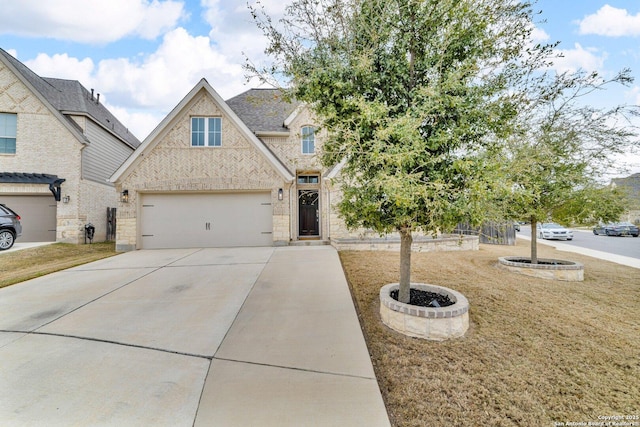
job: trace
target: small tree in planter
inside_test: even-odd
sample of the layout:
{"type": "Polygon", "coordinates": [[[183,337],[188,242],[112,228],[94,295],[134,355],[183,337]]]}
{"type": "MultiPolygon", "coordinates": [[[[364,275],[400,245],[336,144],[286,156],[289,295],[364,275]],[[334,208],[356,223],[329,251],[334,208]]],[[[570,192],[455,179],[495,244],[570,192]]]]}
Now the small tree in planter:
{"type": "Polygon", "coordinates": [[[505,146],[502,175],[508,185],[507,195],[503,200],[506,209],[513,217],[530,219],[531,225],[531,264],[537,264],[537,223],[552,220],[567,224],[581,222],[587,219],[606,221],[617,220],[624,209],[624,199],[618,191],[599,182],[605,172],[611,171],[617,156],[626,152],[633,146],[638,144],[636,129],[630,125],[629,117],[638,113],[635,107],[618,106],[610,109],[599,109],[582,103],[585,96],[600,91],[613,84],[627,85],[632,82],[627,69],[611,79],[606,81],[596,73],[586,74],[582,72],[555,75],[549,72],[539,75],[528,91],[529,98],[519,117],[522,124],[519,132],[512,134],[505,146]]]}
{"type": "Polygon", "coordinates": [[[324,146],[323,161],[326,166],[341,164],[341,187],[344,194],[338,208],[348,226],[371,228],[380,233],[399,232],[401,241],[399,302],[410,302],[411,246],[414,232],[435,233],[452,229],[463,219],[477,224],[486,218],[492,185],[487,179],[493,170],[491,154],[511,131],[516,113],[517,99],[510,90],[513,81],[522,75],[521,57],[528,44],[531,28],[531,11],[528,3],[508,0],[297,0],[288,7],[285,17],[277,24],[259,10],[253,10],[254,16],[270,42],[267,52],[275,59],[269,67],[259,69],[249,63],[249,71],[271,82],[287,77],[291,96],[308,103],[323,122],[329,136],[324,146]]]}

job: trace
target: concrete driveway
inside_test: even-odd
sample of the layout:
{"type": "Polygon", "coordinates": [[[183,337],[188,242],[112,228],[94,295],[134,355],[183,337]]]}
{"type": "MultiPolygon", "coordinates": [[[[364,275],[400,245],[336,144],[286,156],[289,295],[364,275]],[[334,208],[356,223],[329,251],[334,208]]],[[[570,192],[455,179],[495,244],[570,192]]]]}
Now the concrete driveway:
{"type": "Polygon", "coordinates": [[[0,426],[112,425],[123,426],[294,426],[310,425],[389,426],[389,422],[338,256],[331,246],[314,247],[187,249],[131,252],[5,288],[0,291],[0,426]]]}

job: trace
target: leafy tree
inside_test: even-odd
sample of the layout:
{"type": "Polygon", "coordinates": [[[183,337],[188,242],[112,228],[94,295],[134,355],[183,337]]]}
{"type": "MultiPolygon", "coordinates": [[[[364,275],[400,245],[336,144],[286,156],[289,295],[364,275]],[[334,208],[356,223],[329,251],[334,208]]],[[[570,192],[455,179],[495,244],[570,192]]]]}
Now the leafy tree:
{"type": "Polygon", "coordinates": [[[266,81],[287,86],[289,95],[309,104],[330,134],[323,151],[324,165],[343,163],[341,185],[344,196],[338,208],[348,227],[369,227],[381,233],[396,231],[401,235],[401,253],[399,301],[409,302],[411,244],[413,232],[435,233],[452,229],[462,219],[476,224],[487,216],[487,201],[491,199],[492,183],[486,179],[493,175],[492,154],[511,132],[517,115],[517,97],[511,89],[522,74],[524,54],[529,45],[532,14],[529,3],[509,0],[296,0],[288,7],[285,17],[277,23],[259,9],[253,9],[254,18],[269,40],[267,52],[274,61],[267,67],[259,67],[249,63],[246,68],[266,81]]]}
{"type": "Polygon", "coordinates": [[[526,218],[530,220],[532,229],[531,250],[531,263],[537,263],[537,223],[550,220],[566,224],[583,221],[587,219],[605,221],[617,220],[624,209],[624,198],[619,191],[599,184],[603,174],[612,169],[617,157],[638,143],[636,129],[631,125],[630,118],[637,114],[637,107],[619,106],[607,109],[597,108],[583,102],[584,97],[603,91],[612,84],[629,85],[632,81],[628,70],[624,70],[609,80],[604,79],[596,73],[577,72],[573,73],[555,74],[538,70],[539,74],[529,81],[519,118],[520,124],[519,131],[512,134],[505,145],[502,175],[510,187],[504,200],[505,209],[517,218],[526,218]]]}

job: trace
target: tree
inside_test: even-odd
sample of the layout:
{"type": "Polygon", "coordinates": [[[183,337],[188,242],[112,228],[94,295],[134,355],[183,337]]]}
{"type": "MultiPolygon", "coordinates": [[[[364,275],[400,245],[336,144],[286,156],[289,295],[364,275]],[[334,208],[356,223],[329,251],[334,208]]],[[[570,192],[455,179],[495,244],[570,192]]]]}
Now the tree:
{"type": "Polygon", "coordinates": [[[552,220],[567,224],[583,221],[587,219],[603,221],[617,220],[624,209],[624,197],[616,190],[601,184],[602,175],[613,168],[617,155],[622,154],[638,143],[636,130],[629,119],[637,114],[637,107],[621,106],[605,109],[592,106],[583,102],[585,97],[604,90],[612,84],[630,85],[632,81],[628,70],[623,70],[611,79],[606,80],[596,73],[579,72],[558,74],[537,70],[537,74],[529,83],[519,116],[520,126],[507,140],[503,152],[503,169],[500,173],[508,187],[503,201],[506,211],[517,218],[526,218],[530,220],[532,229],[531,250],[531,263],[537,263],[537,222],[552,220]]]}
{"type": "Polygon", "coordinates": [[[412,232],[434,233],[450,230],[462,219],[477,224],[487,215],[492,183],[487,180],[494,168],[488,154],[498,149],[501,141],[512,132],[517,114],[517,98],[511,90],[514,81],[521,77],[523,52],[529,46],[532,12],[528,3],[509,0],[296,0],[287,10],[285,17],[276,24],[258,8],[253,10],[254,18],[270,42],[267,51],[274,63],[260,69],[249,62],[246,68],[266,81],[286,85],[288,94],[312,107],[329,134],[322,157],[324,165],[344,164],[341,173],[341,185],[344,195],[338,210],[348,226],[371,228],[382,234],[397,231],[401,238],[400,284],[399,301],[409,303],[412,232]]]}

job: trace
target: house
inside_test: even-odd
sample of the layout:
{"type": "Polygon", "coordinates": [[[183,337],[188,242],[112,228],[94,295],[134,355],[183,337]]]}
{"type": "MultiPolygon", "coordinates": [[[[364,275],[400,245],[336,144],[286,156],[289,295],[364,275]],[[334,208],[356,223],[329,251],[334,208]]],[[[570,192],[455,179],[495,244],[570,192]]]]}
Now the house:
{"type": "MultiPolygon", "coordinates": [[[[202,79],[150,134],[111,178],[121,196],[117,212],[116,251],[130,251],[135,249],[331,244],[340,249],[367,250],[400,250],[398,233],[382,236],[371,230],[349,231],[334,209],[342,194],[337,180],[342,164],[327,168],[322,166],[318,154],[322,147],[326,132],[319,130],[310,110],[301,103],[287,101],[277,89],[251,89],[225,102],[206,80],[202,79]]],[[[472,236],[434,239],[430,236],[415,236],[413,247],[415,251],[446,250],[478,250],[478,237],[472,236]]]]}
{"type": "Polygon", "coordinates": [[[125,161],[141,142],[107,110],[93,90],[89,91],[77,81],[40,77],[4,50],[0,49],[0,202],[9,206],[22,217],[23,234],[18,241],[52,241],[78,243],[84,242],[85,224],[94,224],[96,241],[105,240],[107,232],[107,208],[117,206],[118,196],[113,185],[107,180],[119,166],[125,161]]]}
{"type": "Polygon", "coordinates": [[[331,180],[333,171],[322,168],[317,154],[323,137],[305,106],[284,100],[281,93],[274,89],[252,89],[225,102],[206,80],[202,79],[168,115],[114,174],[111,179],[121,196],[117,217],[116,249],[120,251],[156,248],[259,246],[287,245],[298,242],[326,242],[337,233],[346,232],[330,208],[332,195],[331,180]]]}

